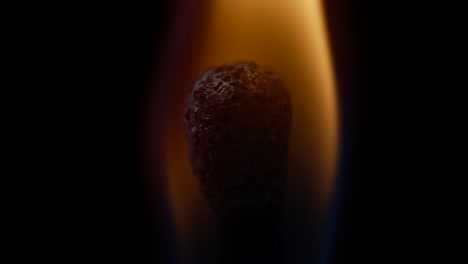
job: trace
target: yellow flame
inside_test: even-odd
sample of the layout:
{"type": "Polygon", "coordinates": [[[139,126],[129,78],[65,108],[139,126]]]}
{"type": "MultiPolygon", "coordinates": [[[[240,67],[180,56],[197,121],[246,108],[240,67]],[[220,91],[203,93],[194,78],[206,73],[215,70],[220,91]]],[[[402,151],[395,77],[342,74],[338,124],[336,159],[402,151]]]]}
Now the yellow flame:
{"type": "MultiPolygon", "coordinates": [[[[194,72],[197,76],[209,68],[224,64],[247,60],[269,66],[281,77],[290,90],[293,107],[293,123],[290,147],[290,163],[289,179],[292,185],[306,183],[311,185],[311,193],[316,193],[324,208],[328,207],[335,176],[338,139],[338,125],[336,91],[330,49],[326,32],[324,13],[321,0],[209,0],[207,6],[210,8],[205,26],[205,33],[194,72]]],[[[190,169],[187,148],[181,124],[174,121],[167,133],[167,175],[169,182],[171,204],[179,234],[183,239],[193,234],[194,225],[211,222],[212,216],[199,190],[195,179],[190,169]]],[[[181,105],[175,112],[182,115],[181,105]]]]}

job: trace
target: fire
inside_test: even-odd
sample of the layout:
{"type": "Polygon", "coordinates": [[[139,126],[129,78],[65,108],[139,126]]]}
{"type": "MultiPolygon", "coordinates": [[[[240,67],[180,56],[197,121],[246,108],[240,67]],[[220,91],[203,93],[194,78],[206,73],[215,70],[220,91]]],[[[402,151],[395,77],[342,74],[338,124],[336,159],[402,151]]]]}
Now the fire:
{"type": "MultiPolygon", "coordinates": [[[[290,90],[293,108],[293,122],[290,146],[289,179],[291,186],[307,184],[314,195],[311,200],[318,200],[324,211],[328,208],[335,177],[335,170],[337,162],[338,130],[338,113],[335,83],[330,48],[327,38],[326,27],[322,2],[318,0],[208,0],[207,7],[209,8],[204,26],[204,33],[201,39],[193,74],[198,75],[210,67],[246,60],[269,66],[281,77],[290,90]]],[[[168,121],[166,133],[166,176],[168,181],[171,206],[179,238],[182,242],[189,240],[201,227],[211,225],[213,216],[198,188],[196,180],[192,173],[188,157],[188,151],[181,122],[183,106],[186,94],[180,93],[182,97],[171,108],[172,116],[181,116],[168,121]]]]}

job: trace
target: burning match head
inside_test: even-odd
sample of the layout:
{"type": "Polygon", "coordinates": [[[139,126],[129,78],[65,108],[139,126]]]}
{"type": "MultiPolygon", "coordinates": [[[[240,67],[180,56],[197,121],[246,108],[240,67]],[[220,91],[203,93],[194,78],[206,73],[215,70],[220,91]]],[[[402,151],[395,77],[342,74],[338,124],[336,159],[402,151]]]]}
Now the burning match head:
{"type": "Polygon", "coordinates": [[[190,156],[194,172],[198,179],[203,192],[213,210],[220,215],[233,210],[248,208],[261,208],[278,205],[281,201],[287,169],[288,153],[288,145],[291,123],[291,106],[289,93],[279,78],[272,72],[252,62],[243,62],[218,67],[205,72],[194,85],[190,93],[185,113],[185,128],[190,150],[190,156]]]}

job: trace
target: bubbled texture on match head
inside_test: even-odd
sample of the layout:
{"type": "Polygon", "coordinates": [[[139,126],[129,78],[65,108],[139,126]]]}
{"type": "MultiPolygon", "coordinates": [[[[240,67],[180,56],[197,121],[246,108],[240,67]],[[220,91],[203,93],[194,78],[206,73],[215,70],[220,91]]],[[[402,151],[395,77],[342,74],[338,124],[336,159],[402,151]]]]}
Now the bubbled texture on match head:
{"type": "Polygon", "coordinates": [[[209,70],[198,79],[191,90],[185,112],[185,128],[190,150],[192,166],[205,196],[215,212],[222,214],[235,208],[268,206],[281,200],[287,167],[288,153],[288,145],[291,123],[291,106],[289,93],[279,78],[272,72],[252,62],[243,62],[223,66],[209,70]]]}

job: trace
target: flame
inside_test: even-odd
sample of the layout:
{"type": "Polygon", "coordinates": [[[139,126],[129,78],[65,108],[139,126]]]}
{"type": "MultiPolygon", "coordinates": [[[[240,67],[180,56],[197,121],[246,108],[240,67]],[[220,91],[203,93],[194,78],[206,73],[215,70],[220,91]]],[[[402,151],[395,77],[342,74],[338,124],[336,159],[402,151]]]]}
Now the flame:
{"type": "MultiPolygon", "coordinates": [[[[337,159],[338,133],[337,100],[330,48],[327,38],[324,14],[321,0],[210,0],[207,5],[209,8],[200,48],[193,73],[198,76],[208,68],[239,61],[252,61],[271,67],[283,80],[290,90],[293,107],[293,122],[290,149],[289,178],[293,185],[307,183],[316,200],[326,209],[328,207],[334,182],[337,159]]],[[[213,224],[213,216],[200,192],[195,178],[192,174],[188,157],[188,152],[181,121],[169,122],[165,140],[167,164],[166,173],[168,180],[171,206],[178,233],[182,241],[194,236],[200,226],[213,224]]],[[[184,97],[174,109],[174,116],[182,116],[184,97]]]]}

